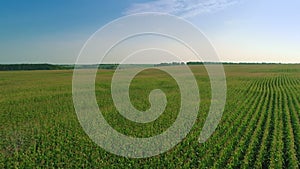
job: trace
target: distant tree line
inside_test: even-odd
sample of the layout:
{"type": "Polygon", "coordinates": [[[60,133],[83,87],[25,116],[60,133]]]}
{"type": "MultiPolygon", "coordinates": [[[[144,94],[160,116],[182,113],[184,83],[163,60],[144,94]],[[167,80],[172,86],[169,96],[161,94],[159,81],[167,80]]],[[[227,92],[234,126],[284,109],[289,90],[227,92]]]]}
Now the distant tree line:
{"type": "Polygon", "coordinates": [[[264,62],[260,63],[246,62],[236,62],[238,63],[234,62],[188,62],[185,64],[190,65],[196,65],[211,64],[225,64],[223,65],[229,64],[233,64],[246,65],[261,64],[282,64],[280,63],[268,63],[264,62]]]}
{"type": "MultiPolygon", "coordinates": [[[[59,70],[74,69],[75,66],[73,65],[62,65],[44,64],[0,64],[0,71],[4,71],[21,70],[59,70]]],[[[76,68],[85,69],[93,68],[106,69],[116,69],[118,66],[118,64],[101,64],[99,65],[77,65],[76,68]]]]}
{"type": "MultiPolygon", "coordinates": [[[[44,64],[0,64],[0,71],[20,70],[57,70],[70,69],[74,69],[75,65],[62,65],[44,64]]],[[[186,65],[194,65],[213,64],[238,64],[242,65],[265,64],[282,64],[280,63],[260,63],[242,62],[238,63],[228,62],[200,62],[197,61],[193,62],[185,62],[187,63],[181,62],[177,62],[163,63],[152,65],[148,65],[149,67],[156,66],[154,67],[163,66],[167,66],[186,65]]],[[[120,64],[99,64],[101,65],[95,64],[92,64],[88,65],[77,65],[76,64],[76,68],[83,69],[96,69],[94,68],[103,69],[117,69],[119,65],[120,64]]]]}
{"type": "MultiPolygon", "coordinates": [[[[98,64],[100,65],[96,64],[92,64],[88,65],[77,65],[76,64],[76,68],[81,69],[96,69],[94,68],[103,69],[116,69],[118,66],[118,64],[98,64]]],[[[75,67],[73,64],[72,68],[73,68],[75,67]]]]}
{"type": "Polygon", "coordinates": [[[172,62],[170,63],[162,63],[154,65],[155,66],[168,66],[181,65],[185,65],[185,63],[183,62],[172,62]]]}
{"type": "Polygon", "coordinates": [[[58,65],[44,64],[1,64],[0,66],[0,70],[2,71],[19,70],[51,70],[66,69],[66,67],[58,65]]]}

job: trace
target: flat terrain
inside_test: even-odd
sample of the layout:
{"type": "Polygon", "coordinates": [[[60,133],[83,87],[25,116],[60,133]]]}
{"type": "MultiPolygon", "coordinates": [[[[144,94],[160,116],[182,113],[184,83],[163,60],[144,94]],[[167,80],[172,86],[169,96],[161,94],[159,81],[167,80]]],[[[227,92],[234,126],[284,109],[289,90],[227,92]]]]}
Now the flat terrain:
{"type": "MultiPolygon", "coordinates": [[[[51,168],[179,168],[297,168],[300,164],[300,65],[224,65],[227,81],[227,97],[225,110],[221,121],[213,135],[203,144],[198,144],[198,138],[205,120],[210,104],[210,82],[204,67],[199,65],[191,68],[198,82],[201,98],[199,115],[196,123],[189,134],[182,142],[166,153],[151,158],[141,159],[130,159],[117,156],[107,152],[92,142],[84,132],[79,123],[73,106],[72,95],[72,70],[30,71],[14,71],[0,72],[0,168],[31,168],[36,167],[51,168]]],[[[174,121],[180,107],[180,96],[177,84],[167,73],[154,69],[149,69],[138,74],[131,84],[130,89],[130,95],[132,103],[138,110],[147,110],[150,106],[148,99],[149,92],[154,89],[160,88],[167,94],[168,104],[165,111],[156,121],[146,124],[138,124],[127,120],[118,114],[113,104],[110,91],[110,84],[113,70],[102,70],[98,72],[96,87],[96,93],[98,104],[108,122],[119,132],[135,137],[148,137],[156,135],[167,129],[174,121]]]]}

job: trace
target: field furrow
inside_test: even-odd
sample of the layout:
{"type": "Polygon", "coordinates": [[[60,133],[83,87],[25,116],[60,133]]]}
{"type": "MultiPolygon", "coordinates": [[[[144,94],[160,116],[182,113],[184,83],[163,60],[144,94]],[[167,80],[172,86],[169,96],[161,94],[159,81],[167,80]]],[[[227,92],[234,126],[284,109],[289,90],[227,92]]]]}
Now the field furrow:
{"type": "Polygon", "coordinates": [[[254,165],[255,168],[267,168],[268,164],[268,157],[274,128],[274,103],[276,99],[276,96],[274,91],[276,87],[276,85],[274,84],[276,81],[276,79],[272,78],[274,79],[270,80],[270,98],[267,109],[266,110],[267,115],[268,115],[265,123],[264,126],[263,136],[261,141],[260,142],[260,148],[258,149],[258,153],[255,159],[256,159],[254,165]]]}
{"type": "MultiPolygon", "coordinates": [[[[259,104],[259,98],[258,100],[259,93],[253,92],[252,91],[245,101],[238,108],[238,113],[234,113],[239,116],[229,116],[227,119],[225,116],[226,122],[226,123],[223,128],[214,135],[212,139],[216,138],[214,143],[215,148],[206,153],[214,154],[214,156],[208,159],[201,159],[211,161],[211,163],[206,162],[205,164],[212,164],[213,161],[218,158],[216,154],[226,147],[228,147],[228,144],[232,144],[232,140],[228,138],[232,138],[233,135],[237,135],[236,133],[244,129],[242,128],[244,127],[237,128],[233,127],[236,125],[240,125],[241,123],[245,123],[249,122],[249,118],[253,116],[249,113],[242,110],[249,109],[251,109],[251,106],[258,104],[259,104]]],[[[260,90],[258,85],[259,81],[252,83],[249,88],[251,89],[260,90]]],[[[248,93],[241,93],[241,96],[246,94],[248,93]]],[[[240,97],[235,97],[238,98],[240,97]]]]}
{"type": "Polygon", "coordinates": [[[233,137],[235,138],[235,142],[231,144],[233,146],[224,149],[224,153],[222,154],[229,154],[231,155],[227,155],[227,157],[220,161],[219,168],[220,166],[228,164],[227,168],[236,167],[238,167],[241,163],[243,156],[243,154],[247,144],[248,144],[250,139],[253,132],[252,128],[256,126],[257,125],[256,121],[259,119],[261,105],[264,103],[266,92],[262,86],[259,86],[263,88],[258,88],[255,90],[259,91],[259,95],[255,96],[256,99],[254,104],[251,104],[251,107],[247,110],[249,110],[247,113],[249,117],[240,123],[240,128],[243,128],[233,137]]]}
{"type": "Polygon", "coordinates": [[[282,86],[284,85],[285,87],[284,79],[281,85],[280,84],[281,91],[283,94],[283,104],[282,102],[283,110],[282,114],[284,129],[283,127],[284,133],[283,131],[284,137],[284,154],[286,158],[285,159],[285,166],[287,166],[289,168],[293,168],[297,167],[297,159],[295,150],[294,139],[293,130],[291,125],[290,110],[288,101],[290,96],[288,95],[286,90],[282,86]]]}
{"type": "MultiPolygon", "coordinates": [[[[275,90],[276,97],[277,96],[275,101],[274,104],[274,124],[275,122],[274,130],[274,134],[270,137],[272,137],[272,141],[271,145],[269,163],[269,168],[282,168],[283,166],[283,157],[284,159],[283,153],[283,149],[284,147],[282,139],[283,139],[283,127],[281,115],[282,110],[280,104],[282,101],[282,94],[277,87],[275,90]]],[[[279,86],[279,79],[277,76],[275,85],[278,86],[279,86]]]]}
{"type": "Polygon", "coordinates": [[[285,127],[286,139],[285,137],[286,153],[288,157],[287,163],[289,167],[294,168],[298,166],[299,166],[299,160],[298,162],[299,156],[299,132],[300,126],[299,117],[297,114],[296,108],[299,104],[299,103],[296,98],[294,91],[289,88],[292,87],[288,77],[284,76],[284,83],[281,88],[285,96],[284,106],[286,110],[285,111],[284,124],[286,124],[285,127]],[[284,87],[287,86],[289,87],[284,87]]]}
{"type": "Polygon", "coordinates": [[[259,113],[260,113],[260,117],[258,121],[256,122],[257,126],[253,128],[254,131],[252,135],[252,138],[247,148],[243,162],[241,166],[243,168],[245,168],[251,166],[255,163],[255,159],[256,155],[260,152],[256,151],[259,149],[261,138],[262,140],[263,134],[263,129],[265,128],[265,124],[267,119],[267,114],[266,112],[267,108],[266,108],[268,104],[271,97],[270,90],[270,85],[269,83],[270,79],[268,79],[268,83],[266,83],[265,82],[264,87],[266,91],[266,95],[264,100],[264,104],[261,107],[259,113]]]}

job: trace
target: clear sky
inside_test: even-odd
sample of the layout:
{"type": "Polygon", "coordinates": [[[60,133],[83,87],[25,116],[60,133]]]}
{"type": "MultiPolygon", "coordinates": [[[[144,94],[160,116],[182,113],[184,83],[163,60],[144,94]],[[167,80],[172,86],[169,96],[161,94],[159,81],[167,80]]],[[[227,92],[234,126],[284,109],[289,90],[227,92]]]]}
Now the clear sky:
{"type": "Polygon", "coordinates": [[[138,12],[165,12],[185,18],[197,26],[211,41],[219,55],[222,61],[245,62],[282,62],[280,63],[300,62],[300,0],[294,0],[186,0],[156,0],[152,1],[140,0],[109,0],[111,1],[93,0],[88,1],[80,0],[45,0],[41,1],[35,0],[0,0],[0,64],[13,63],[54,63],[59,64],[74,63],[82,46],[91,35],[105,24],[119,17],[138,12]]]}

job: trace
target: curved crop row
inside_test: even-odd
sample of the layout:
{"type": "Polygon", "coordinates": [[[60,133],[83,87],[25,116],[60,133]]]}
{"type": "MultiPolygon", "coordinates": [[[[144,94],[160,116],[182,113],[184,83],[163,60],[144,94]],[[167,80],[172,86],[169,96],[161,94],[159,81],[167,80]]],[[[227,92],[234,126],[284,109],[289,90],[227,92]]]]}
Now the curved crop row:
{"type": "Polygon", "coordinates": [[[299,164],[298,164],[296,145],[295,143],[295,136],[294,136],[295,130],[297,130],[300,126],[297,126],[297,125],[294,118],[298,118],[295,115],[292,114],[296,113],[293,111],[293,108],[292,108],[294,106],[293,101],[296,98],[293,96],[293,91],[291,91],[289,89],[287,89],[288,87],[285,86],[289,86],[290,87],[287,82],[288,81],[288,78],[286,76],[283,77],[283,84],[280,86],[284,97],[284,103],[283,103],[284,141],[285,144],[284,144],[285,147],[284,149],[285,155],[287,157],[285,161],[286,164],[285,165],[292,168],[296,168],[299,164]],[[293,121],[294,121],[294,127],[293,127],[293,121]],[[291,118],[292,115],[294,118],[291,118]]]}
{"type": "MultiPolygon", "coordinates": [[[[226,122],[220,130],[214,135],[212,139],[217,138],[210,142],[212,144],[208,147],[213,147],[215,148],[211,150],[206,152],[206,154],[208,153],[212,154],[216,154],[221,150],[228,145],[231,140],[232,135],[233,135],[238,132],[239,127],[238,129],[236,126],[237,125],[244,121],[248,121],[249,116],[250,117],[249,113],[243,111],[243,110],[248,109],[254,104],[258,103],[259,102],[257,98],[258,94],[253,92],[247,98],[244,103],[243,103],[238,107],[238,111],[233,114],[229,113],[228,112],[224,118],[226,122]],[[229,127],[230,130],[228,130],[229,127]],[[226,131],[227,128],[228,131],[226,131]]],[[[215,160],[217,156],[210,158],[206,155],[205,158],[200,160],[205,162],[201,163],[206,165],[202,167],[207,167],[208,164],[212,164],[215,160]]],[[[250,84],[249,88],[253,88],[258,91],[259,85],[259,81],[257,81],[250,84]]],[[[242,96],[246,93],[241,93],[242,96]]]]}
{"type": "MultiPolygon", "coordinates": [[[[263,84],[258,86],[262,87],[258,89],[260,94],[261,95],[259,95],[254,98],[256,98],[255,103],[251,105],[249,109],[244,109],[244,111],[248,114],[248,118],[243,120],[239,125],[234,127],[239,128],[239,133],[238,133],[234,136],[234,142],[231,143],[231,147],[227,147],[223,150],[223,154],[230,154],[226,157],[224,157],[215,163],[217,163],[218,164],[214,166],[216,167],[220,167],[224,165],[228,164],[227,168],[236,167],[238,167],[241,163],[243,157],[243,153],[246,145],[248,144],[250,139],[253,132],[252,128],[254,128],[257,124],[256,122],[260,116],[259,115],[260,109],[262,104],[264,104],[264,98],[267,94],[263,84]]],[[[265,79],[265,83],[267,83],[266,81],[265,79]]]]}
{"type": "Polygon", "coordinates": [[[263,131],[265,127],[265,124],[267,120],[267,115],[266,110],[267,112],[267,106],[269,101],[271,97],[270,92],[270,82],[268,83],[266,83],[265,86],[267,94],[265,98],[265,101],[261,108],[260,114],[261,113],[262,113],[256,127],[252,136],[252,138],[248,147],[242,164],[241,167],[244,168],[246,167],[254,164],[256,155],[257,155],[260,144],[260,142],[263,136],[263,131]]]}
{"type": "Polygon", "coordinates": [[[268,162],[268,158],[270,147],[272,140],[272,136],[274,128],[274,103],[276,99],[276,94],[275,96],[274,90],[276,87],[276,80],[272,79],[272,81],[270,85],[270,97],[269,101],[268,106],[265,113],[267,113],[267,118],[265,123],[264,126],[263,136],[261,141],[260,142],[260,148],[258,149],[258,153],[255,159],[256,159],[254,166],[256,168],[265,168],[269,165],[268,162]]]}
{"type": "MultiPolygon", "coordinates": [[[[277,96],[275,101],[274,104],[274,122],[275,124],[274,129],[274,133],[272,136],[272,140],[270,152],[269,165],[270,168],[282,168],[283,166],[284,157],[283,154],[283,149],[284,147],[282,139],[283,139],[283,131],[282,116],[280,115],[282,111],[280,104],[281,104],[282,100],[282,93],[278,90],[280,89],[275,89],[275,95],[277,96]]],[[[279,84],[279,77],[277,77],[276,80],[276,86],[280,85],[279,84]]]]}

